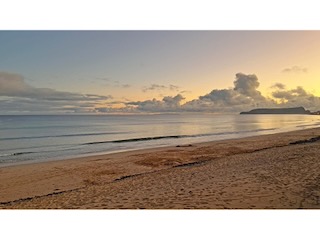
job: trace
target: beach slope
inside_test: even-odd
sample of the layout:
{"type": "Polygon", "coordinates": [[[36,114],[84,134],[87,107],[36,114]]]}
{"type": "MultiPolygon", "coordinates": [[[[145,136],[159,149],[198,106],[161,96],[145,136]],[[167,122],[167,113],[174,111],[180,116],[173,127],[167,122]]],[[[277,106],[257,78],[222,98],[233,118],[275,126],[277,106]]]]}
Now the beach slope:
{"type": "Polygon", "coordinates": [[[120,153],[41,163],[10,166],[0,168],[0,208],[13,209],[153,209],[291,209],[306,208],[313,209],[320,208],[320,128],[299,131],[197,144],[142,150],[120,153]]]}

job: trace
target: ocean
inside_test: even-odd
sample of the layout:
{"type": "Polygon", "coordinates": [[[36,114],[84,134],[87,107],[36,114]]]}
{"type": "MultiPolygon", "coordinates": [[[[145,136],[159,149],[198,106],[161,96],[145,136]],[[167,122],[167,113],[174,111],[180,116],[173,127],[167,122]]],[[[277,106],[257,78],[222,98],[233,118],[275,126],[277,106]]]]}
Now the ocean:
{"type": "Polygon", "coordinates": [[[227,114],[198,114],[183,113],[179,114],[147,114],[125,115],[20,115],[0,116],[0,166],[32,162],[39,162],[108,153],[165,146],[173,146],[226,139],[230,139],[310,128],[320,127],[320,116],[314,115],[249,115],[227,114]]]}

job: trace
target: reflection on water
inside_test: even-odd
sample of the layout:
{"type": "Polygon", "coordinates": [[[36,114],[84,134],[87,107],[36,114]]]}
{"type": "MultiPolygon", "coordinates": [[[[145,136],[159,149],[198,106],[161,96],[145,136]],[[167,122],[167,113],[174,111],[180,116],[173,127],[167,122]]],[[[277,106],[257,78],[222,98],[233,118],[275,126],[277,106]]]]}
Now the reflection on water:
{"type": "Polygon", "coordinates": [[[311,115],[270,115],[264,114],[266,115],[246,115],[234,116],[233,121],[234,130],[236,131],[247,130],[254,128],[281,128],[279,129],[290,127],[297,126],[306,122],[311,122],[315,121],[320,118],[313,118],[309,116],[311,115]]]}
{"type": "Polygon", "coordinates": [[[200,114],[165,114],[143,115],[113,115],[53,116],[0,116],[0,163],[16,162],[30,160],[42,161],[49,159],[57,159],[88,154],[93,154],[161,146],[209,141],[272,133],[320,126],[320,116],[312,115],[256,115],[220,114],[200,114]]]}

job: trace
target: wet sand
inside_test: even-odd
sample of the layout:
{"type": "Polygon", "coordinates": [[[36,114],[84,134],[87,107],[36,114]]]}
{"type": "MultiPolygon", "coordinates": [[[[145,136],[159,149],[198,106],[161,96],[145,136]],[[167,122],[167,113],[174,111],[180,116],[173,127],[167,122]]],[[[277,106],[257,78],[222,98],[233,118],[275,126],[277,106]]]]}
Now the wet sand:
{"type": "Polygon", "coordinates": [[[316,209],[320,207],[320,128],[291,132],[196,144],[134,151],[57,161],[4,167],[0,168],[0,208],[17,209],[194,209],[292,209],[305,208],[316,209]]]}

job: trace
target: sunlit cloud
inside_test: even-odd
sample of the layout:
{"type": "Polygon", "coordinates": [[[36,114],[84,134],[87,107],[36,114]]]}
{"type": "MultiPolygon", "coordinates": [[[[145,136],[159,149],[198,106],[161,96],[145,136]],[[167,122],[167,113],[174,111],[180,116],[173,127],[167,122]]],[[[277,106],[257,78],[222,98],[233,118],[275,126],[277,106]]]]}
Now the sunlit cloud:
{"type": "Polygon", "coordinates": [[[277,83],[273,85],[269,88],[276,89],[284,89],[287,87],[283,84],[281,83],[277,83]]]}
{"type": "Polygon", "coordinates": [[[181,103],[184,98],[181,94],[171,97],[165,97],[161,100],[156,99],[133,102],[128,102],[127,106],[137,111],[148,112],[229,112],[233,112],[235,113],[256,108],[281,107],[289,107],[302,106],[311,110],[316,110],[320,108],[320,98],[308,92],[300,86],[294,89],[286,90],[286,85],[278,83],[270,87],[275,90],[271,93],[272,97],[263,96],[258,90],[259,84],[258,77],[254,74],[237,73],[234,82],[234,86],[226,89],[214,89],[209,93],[182,104],[181,103]]]}
{"type": "Polygon", "coordinates": [[[170,111],[168,112],[175,111],[180,111],[181,109],[181,101],[185,99],[182,95],[179,94],[173,97],[169,96],[164,97],[162,100],[157,100],[155,99],[143,101],[129,102],[125,104],[130,108],[134,107],[137,111],[141,111],[146,112],[144,111],[151,112],[165,112],[170,111]]]}
{"type": "Polygon", "coordinates": [[[166,90],[175,91],[179,91],[180,87],[175,85],[170,84],[169,86],[154,84],[151,85],[147,87],[143,87],[142,90],[143,92],[154,91],[161,91],[166,90]]]}
{"type": "Polygon", "coordinates": [[[283,69],[282,72],[285,73],[297,73],[295,74],[303,73],[307,73],[308,69],[304,67],[298,66],[291,66],[293,67],[283,69]]]}
{"type": "Polygon", "coordinates": [[[306,91],[303,87],[299,86],[297,87],[289,90],[285,89],[278,90],[272,93],[272,96],[277,99],[281,101],[283,106],[289,107],[302,106],[309,109],[314,110],[319,110],[320,106],[320,97],[318,97],[306,91]]]}
{"type": "MultiPolygon", "coordinates": [[[[246,111],[255,108],[278,107],[295,107],[302,106],[312,111],[316,111],[320,109],[320,98],[309,92],[300,86],[292,89],[287,89],[285,85],[281,83],[277,83],[271,86],[272,91],[270,96],[263,96],[258,89],[260,85],[258,78],[255,74],[251,74],[237,73],[233,82],[233,87],[222,89],[215,89],[190,101],[185,102],[185,97],[181,94],[165,95],[159,99],[156,98],[138,101],[134,101],[127,99],[125,95],[120,99],[113,99],[111,95],[84,94],[61,91],[49,88],[36,88],[26,83],[21,75],[10,73],[0,72],[0,105],[1,113],[6,112],[48,112],[101,113],[122,113],[157,112],[230,112],[237,113],[241,111],[246,111]]],[[[176,91],[180,87],[173,85],[159,85],[153,84],[145,91],[155,91],[162,89],[176,91]]]]}
{"type": "Polygon", "coordinates": [[[242,73],[237,73],[233,88],[225,89],[215,89],[206,95],[200,96],[196,99],[188,102],[183,105],[182,108],[188,111],[192,111],[223,112],[236,112],[258,107],[269,107],[274,105],[275,103],[272,99],[262,96],[261,92],[257,90],[260,84],[256,75],[252,74],[247,75],[242,73]]]}

